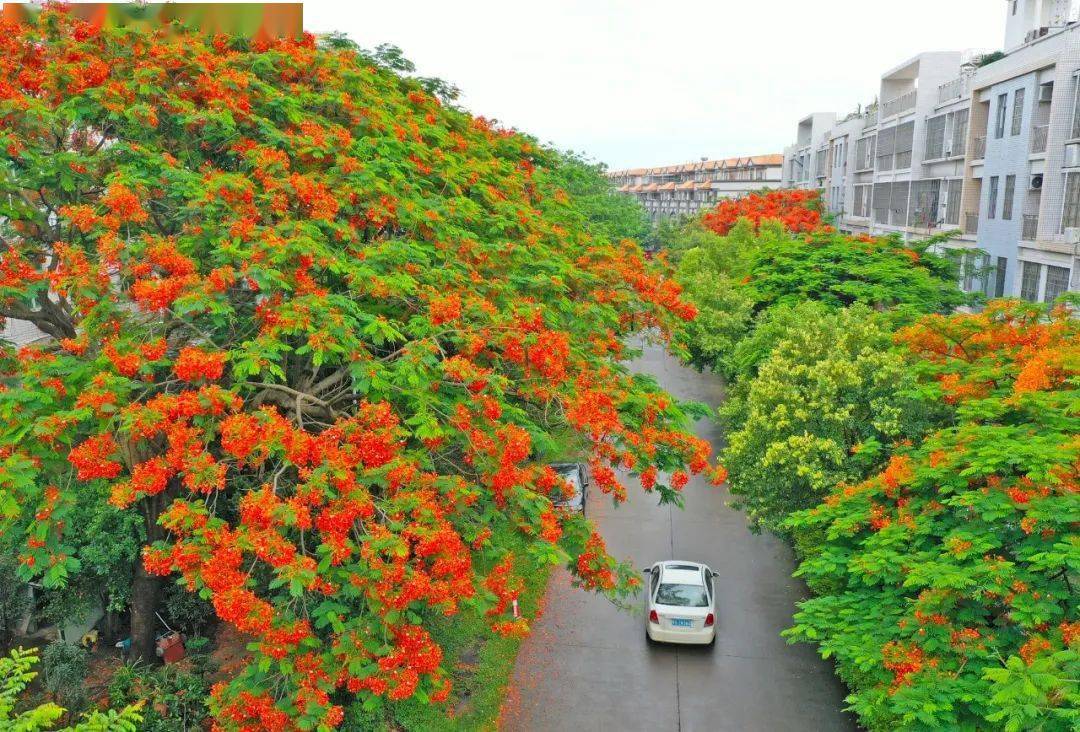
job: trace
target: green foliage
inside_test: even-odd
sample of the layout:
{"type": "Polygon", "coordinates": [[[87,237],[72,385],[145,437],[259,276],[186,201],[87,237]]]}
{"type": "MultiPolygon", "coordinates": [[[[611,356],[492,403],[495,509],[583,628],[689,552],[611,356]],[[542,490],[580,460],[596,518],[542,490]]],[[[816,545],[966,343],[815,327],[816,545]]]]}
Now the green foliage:
{"type": "Polygon", "coordinates": [[[880,729],[1075,729],[1080,719],[1078,696],[1080,625],[1075,583],[1080,565],[1080,497],[1077,492],[1080,422],[1076,384],[1080,327],[1063,312],[1046,321],[1044,312],[1027,306],[994,303],[982,314],[929,319],[900,334],[911,350],[907,359],[927,403],[953,403],[954,418],[919,444],[897,450],[884,471],[856,485],[837,488],[821,505],[792,515],[791,526],[823,534],[827,542],[798,571],[821,595],[802,603],[789,639],[818,643],[824,657],[833,657],[852,690],[851,705],[868,727],[880,729]]]}
{"type": "Polygon", "coordinates": [[[17,567],[13,554],[6,553],[0,548],[0,643],[4,643],[13,631],[17,622],[23,617],[30,605],[30,599],[26,583],[20,580],[17,575],[17,567]]]}
{"type": "Polygon", "coordinates": [[[195,635],[203,631],[214,615],[213,607],[209,602],[201,598],[198,594],[187,589],[181,584],[174,584],[165,589],[164,606],[165,614],[169,621],[170,626],[181,631],[188,636],[195,635]]]}
{"type": "Polygon", "coordinates": [[[678,262],[677,278],[686,296],[698,309],[697,317],[685,324],[678,334],[678,345],[687,353],[689,362],[700,369],[707,369],[731,375],[730,357],[737,343],[745,336],[751,325],[754,304],[751,294],[740,281],[746,272],[745,251],[754,234],[744,221],[723,238],[695,221],[672,229],[673,239],[664,240],[665,249],[670,248],[678,262]]]}
{"type": "Polygon", "coordinates": [[[559,154],[559,164],[554,168],[560,184],[574,202],[574,208],[587,220],[589,229],[597,236],[610,241],[629,239],[643,241],[649,234],[650,222],[643,206],[634,197],[619,195],[604,174],[604,165],[591,162],[581,155],[568,150],[559,154]]]}
{"type": "Polygon", "coordinates": [[[78,710],[85,706],[87,699],[84,681],[88,672],[88,652],[80,646],[58,640],[47,645],[42,654],[42,665],[45,688],[59,700],[61,704],[69,709],[78,710]]]}
{"type": "Polygon", "coordinates": [[[777,221],[763,223],[752,247],[748,251],[749,288],[758,311],[776,304],[797,304],[804,300],[819,300],[835,308],[861,303],[880,310],[890,309],[909,317],[924,313],[944,313],[966,303],[968,298],[957,286],[959,266],[955,258],[935,253],[931,249],[940,239],[903,243],[896,237],[854,237],[833,231],[823,231],[801,236],[791,236],[777,221]]]}
{"type": "Polygon", "coordinates": [[[792,308],[778,306],[754,333],[768,334],[743,350],[744,362],[752,362],[748,354],[757,354],[763,342],[776,339],[752,379],[733,390],[722,413],[732,429],[721,461],[730,472],[729,487],[754,528],[778,531],[789,513],[815,504],[836,485],[860,480],[881,462],[882,446],[912,434],[920,407],[903,393],[912,381],[899,356],[890,350],[891,332],[863,305],[832,312],[820,302],[806,302],[792,308]]]}
{"type": "MultiPolygon", "coordinates": [[[[510,681],[521,640],[492,634],[489,619],[481,612],[470,608],[454,617],[432,617],[432,635],[440,644],[449,659],[454,688],[447,705],[424,704],[414,699],[380,705],[355,703],[348,708],[343,728],[385,731],[402,730],[409,732],[443,732],[494,729],[510,681]]],[[[500,529],[501,538],[511,545],[524,582],[519,600],[521,612],[527,616],[534,616],[543,598],[550,572],[550,564],[527,552],[525,544],[513,533],[500,529]]]]}
{"type": "MultiPolygon", "coordinates": [[[[188,670],[187,665],[172,664],[159,667],[149,667],[138,664],[131,664],[121,667],[112,678],[108,691],[110,703],[117,706],[140,702],[144,704],[144,719],[139,732],[167,732],[202,729],[208,720],[206,702],[211,686],[208,674],[214,670],[209,666],[208,656],[195,652],[187,656],[194,670],[188,670]]],[[[188,643],[188,650],[192,651],[192,645],[188,643]]]]}
{"type": "Polygon", "coordinates": [[[121,710],[94,711],[87,714],[73,726],[60,729],[54,726],[65,714],[65,710],[56,704],[47,703],[16,714],[15,709],[20,695],[37,675],[32,669],[39,659],[34,650],[14,649],[8,656],[0,657],[0,728],[17,732],[133,732],[143,729],[138,725],[142,720],[141,703],[125,707],[121,710]]]}

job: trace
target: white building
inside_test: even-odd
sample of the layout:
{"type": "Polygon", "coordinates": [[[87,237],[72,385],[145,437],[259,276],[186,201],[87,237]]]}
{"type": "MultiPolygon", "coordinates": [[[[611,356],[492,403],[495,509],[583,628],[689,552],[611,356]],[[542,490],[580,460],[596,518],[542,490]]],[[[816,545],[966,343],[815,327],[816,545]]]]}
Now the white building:
{"type": "Polygon", "coordinates": [[[1080,0],[1006,0],[1007,24],[1003,57],[974,57],[956,52],[922,53],[881,75],[877,103],[836,123],[826,114],[814,114],[798,122],[797,142],[785,150],[784,186],[818,188],[842,230],[916,237],[960,229],[961,235],[948,244],[952,247],[982,250],[966,259],[973,265],[964,277],[963,287],[993,296],[1019,296],[1032,301],[1050,301],[1067,289],[1080,289],[1080,27],[1080,0]]]}
{"type": "Polygon", "coordinates": [[[659,167],[611,171],[606,174],[620,193],[632,195],[642,202],[653,221],[663,218],[693,215],[702,209],[714,206],[719,200],[739,197],[755,190],[780,187],[782,177],[781,166],[784,158],[778,154],[714,160],[704,159],[698,162],[659,167]]]}

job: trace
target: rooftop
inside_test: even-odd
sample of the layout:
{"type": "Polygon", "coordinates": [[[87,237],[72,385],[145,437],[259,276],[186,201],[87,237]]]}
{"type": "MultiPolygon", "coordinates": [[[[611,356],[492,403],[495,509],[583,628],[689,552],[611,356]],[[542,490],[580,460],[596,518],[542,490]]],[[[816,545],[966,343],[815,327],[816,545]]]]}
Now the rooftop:
{"type": "Polygon", "coordinates": [[[709,170],[771,166],[779,166],[783,164],[783,154],[767,154],[692,162],[658,167],[615,170],[606,173],[610,177],[629,175],[660,175],[692,172],[709,170]]]}

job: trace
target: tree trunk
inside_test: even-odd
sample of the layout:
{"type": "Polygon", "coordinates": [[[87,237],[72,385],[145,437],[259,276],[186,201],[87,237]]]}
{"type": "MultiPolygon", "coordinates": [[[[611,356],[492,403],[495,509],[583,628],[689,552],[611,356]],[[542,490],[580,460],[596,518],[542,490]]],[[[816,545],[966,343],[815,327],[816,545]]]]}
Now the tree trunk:
{"type": "Polygon", "coordinates": [[[155,641],[158,621],[155,613],[158,607],[162,586],[162,578],[148,573],[145,569],[140,556],[136,563],[131,595],[130,618],[131,660],[153,661],[155,657],[155,641]]]}
{"type": "MultiPolygon", "coordinates": [[[[141,660],[151,663],[155,658],[155,640],[159,622],[156,615],[159,606],[164,584],[164,578],[146,572],[141,553],[135,559],[130,605],[131,661],[141,660]]],[[[171,502],[178,490],[178,480],[173,478],[165,492],[145,498],[141,503],[147,544],[152,544],[165,535],[158,523],[159,515],[171,502]]]]}

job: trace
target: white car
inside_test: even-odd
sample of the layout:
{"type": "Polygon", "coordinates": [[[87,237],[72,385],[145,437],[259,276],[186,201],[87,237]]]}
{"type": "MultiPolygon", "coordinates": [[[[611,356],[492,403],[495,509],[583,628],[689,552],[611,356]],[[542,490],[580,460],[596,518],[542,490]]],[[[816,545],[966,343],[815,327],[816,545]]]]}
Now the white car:
{"type": "Polygon", "coordinates": [[[719,575],[704,564],[679,560],[672,560],[657,563],[643,570],[647,574],[646,593],[646,634],[649,641],[686,644],[712,644],[715,639],[715,605],[714,578],[719,575]]]}

